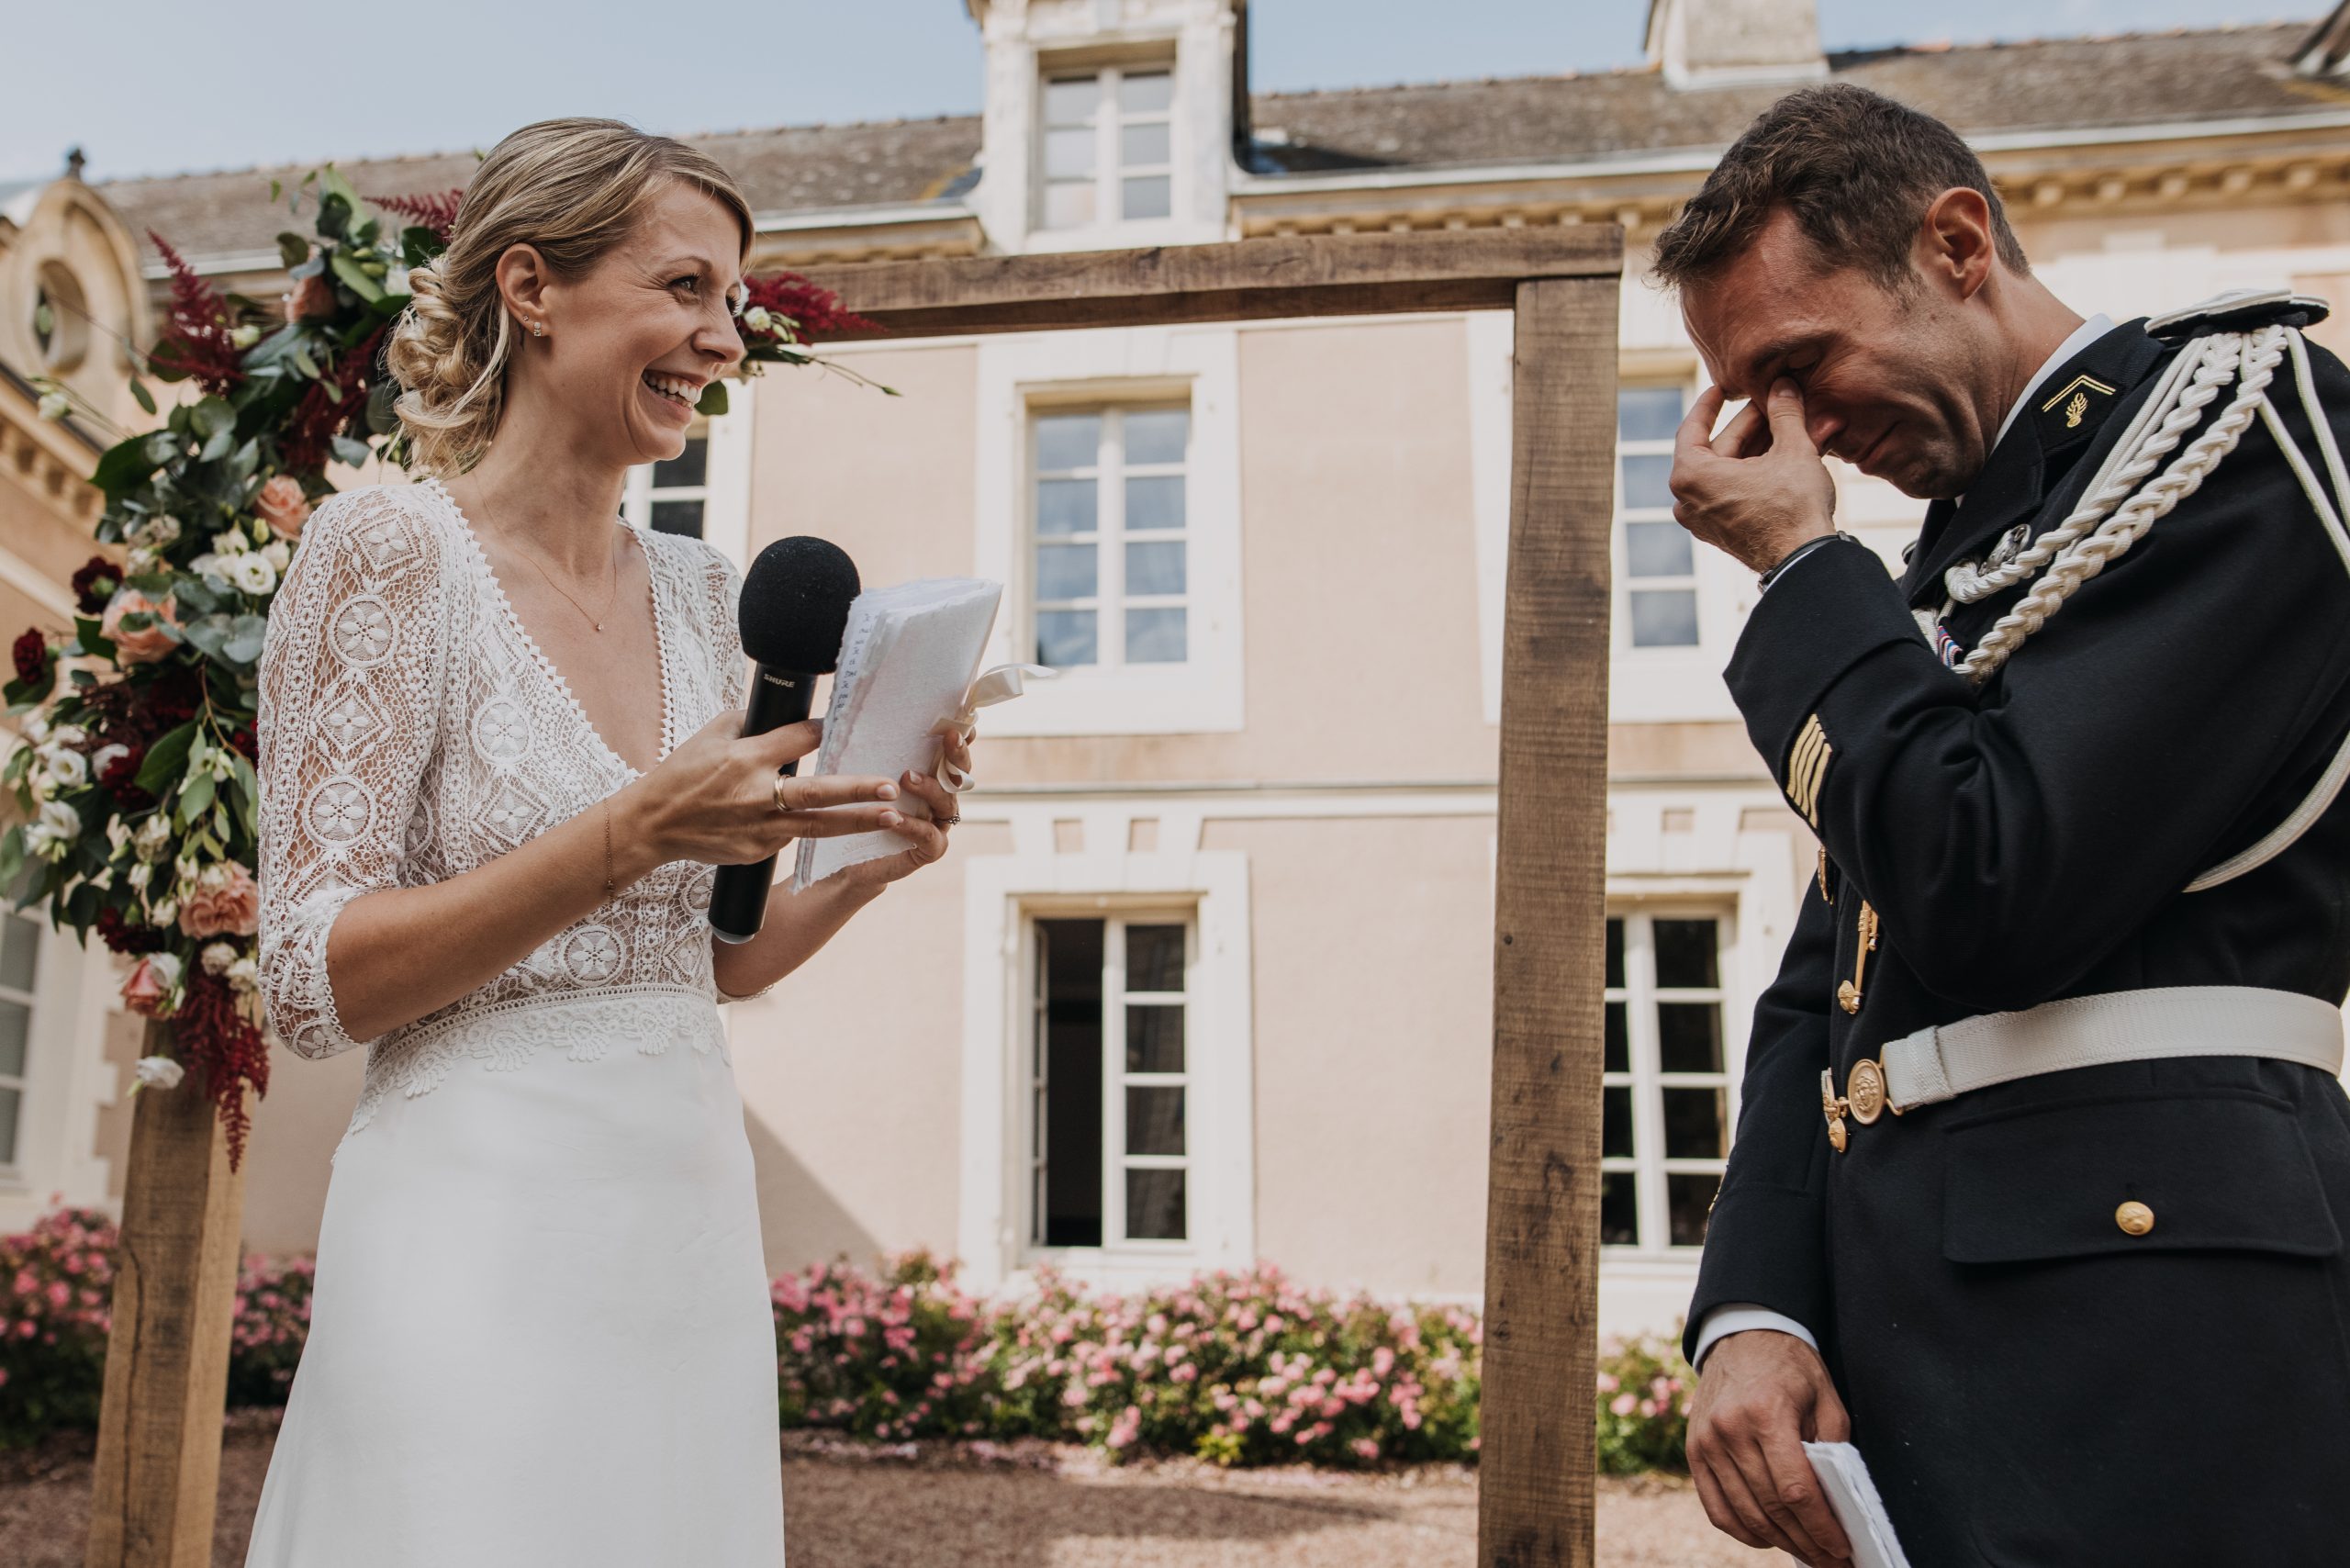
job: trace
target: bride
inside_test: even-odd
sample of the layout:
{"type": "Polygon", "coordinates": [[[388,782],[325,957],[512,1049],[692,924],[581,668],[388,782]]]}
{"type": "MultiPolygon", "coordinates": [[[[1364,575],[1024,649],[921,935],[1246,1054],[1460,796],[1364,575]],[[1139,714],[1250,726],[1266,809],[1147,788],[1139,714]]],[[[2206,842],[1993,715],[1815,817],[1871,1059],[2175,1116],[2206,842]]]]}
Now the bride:
{"type": "Polygon", "coordinates": [[[776,1349],[749,1148],[718,1005],[760,992],[806,960],[889,883],[944,856],[955,801],[932,778],[782,779],[777,768],[815,748],[814,723],[740,738],[745,686],[733,567],[711,546],[617,519],[627,469],[680,454],[699,390],[742,358],[733,316],[753,225],[742,193],[706,156],[611,121],[566,118],[518,129],[480,164],[442,259],[418,271],[389,354],[422,484],[347,491],[312,516],[271,615],[260,678],[262,968],[271,1024],[290,1049],[319,1058],[366,1043],[365,1081],[329,1185],[310,1333],[259,1505],[248,1568],[580,1568],[783,1562],[776,1349]],[[716,864],[755,862],[799,836],[879,830],[905,837],[903,853],[855,867],[795,898],[778,885],[754,942],[715,944],[706,916],[716,864]]]}

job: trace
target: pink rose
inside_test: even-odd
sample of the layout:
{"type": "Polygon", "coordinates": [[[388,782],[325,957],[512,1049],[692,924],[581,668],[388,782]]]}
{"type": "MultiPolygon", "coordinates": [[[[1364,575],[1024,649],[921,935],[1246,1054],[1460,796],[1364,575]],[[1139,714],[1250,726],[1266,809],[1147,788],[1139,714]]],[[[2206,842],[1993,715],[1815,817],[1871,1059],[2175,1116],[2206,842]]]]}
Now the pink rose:
{"type": "Polygon", "coordinates": [[[297,541],[312,509],[298,480],[287,475],[281,474],[273,476],[263,486],[254,501],[255,510],[276,536],[290,543],[297,541]]]}
{"type": "Polygon", "coordinates": [[[135,965],[121,990],[122,1000],[128,1009],[142,1015],[154,1016],[168,991],[170,983],[151,957],[140,958],[135,965]]]}
{"type": "Polygon", "coordinates": [[[332,286],[321,272],[302,279],[292,291],[284,297],[284,316],[288,323],[332,315],[337,308],[332,286]]]}
{"type": "Polygon", "coordinates": [[[125,666],[152,662],[169,655],[178,644],[178,638],[170,628],[178,625],[169,600],[159,603],[133,588],[119,588],[102,614],[101,633],[115,644],[118,663],[125,666]],[[124,617],[136,611],[154,617],[144,628],[127,631],[121,623],[124,617]]]}
{"type": "Polygon", "coordinates": [[[196,889],[182,902],[177,920],[184,935],[197,938],[218,935],[252,935],[258,929],[258,887],[251,874],[241,862],[228,861],[207,867],[198,876],[196,889]]]}

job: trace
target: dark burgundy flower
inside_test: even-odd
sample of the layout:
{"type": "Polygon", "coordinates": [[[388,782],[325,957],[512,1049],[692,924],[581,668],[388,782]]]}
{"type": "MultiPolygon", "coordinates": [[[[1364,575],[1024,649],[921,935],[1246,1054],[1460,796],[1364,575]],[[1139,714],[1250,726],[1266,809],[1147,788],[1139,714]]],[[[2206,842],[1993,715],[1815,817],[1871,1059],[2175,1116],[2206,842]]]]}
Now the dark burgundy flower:
{"type": "Polygon", "coordinates": [[[110,905],[100,908],[95,922],[95,927],[106,946],[118,954],[134,956],[162,950],[165,942],[164,933],[152,927],[129,925],[121,909],[110,905]]]}
{"type": "Polygon", "coordinates": [[[28,686],[45,687],[50,678],[51,657],[46,636],[37,629],[28,629],[16,639],[12,645],[13,661],[17,680],[28,686]]]}
{"type": "Polygon", "coordinates": [[[450,238],[464,194],[463,187],[453,187],[443,193],[416,196],[373,196],[365,198],[376,207],[406,218],[412,224],[430,229],[445,243],[450,238]]]}
{"type": "Polygon", "coordinates": [[[121,567],[102,556],[93,556],[73,574],[70,584],[75,595],[78,608],[86,614],[96,615],[102,612],[121,581],[121,567]]]}
{"type": "Polygon", "coordinates": [[[879,330],[878,324],[842,308],[837,295],[796,274],[782,272],[754,276],[745,281],[745,308],[760,308],[790,319],[802,337],[830,337],[850,332],[879,330]]]}

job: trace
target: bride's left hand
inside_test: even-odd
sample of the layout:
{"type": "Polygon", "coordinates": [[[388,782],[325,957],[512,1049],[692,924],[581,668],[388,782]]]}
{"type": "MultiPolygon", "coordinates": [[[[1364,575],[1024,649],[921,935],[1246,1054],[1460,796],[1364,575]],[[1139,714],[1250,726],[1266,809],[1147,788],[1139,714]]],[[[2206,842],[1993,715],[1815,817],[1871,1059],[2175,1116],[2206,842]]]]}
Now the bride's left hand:
{"type": "MultiPolygon", "coordinates": [[[[878,890],[944,857],[949,847],[949,831],[960,820],[957,796],[934,775],[909,771],[902,776],[897,808],[881,812],[881,825],[911,841],[904,851],[852,865],[837,874],[844,881],[878,890]]],[[[969,743],[949,736],[944,758],[948,767],[968,778],[973,765],[969,743]]]]}

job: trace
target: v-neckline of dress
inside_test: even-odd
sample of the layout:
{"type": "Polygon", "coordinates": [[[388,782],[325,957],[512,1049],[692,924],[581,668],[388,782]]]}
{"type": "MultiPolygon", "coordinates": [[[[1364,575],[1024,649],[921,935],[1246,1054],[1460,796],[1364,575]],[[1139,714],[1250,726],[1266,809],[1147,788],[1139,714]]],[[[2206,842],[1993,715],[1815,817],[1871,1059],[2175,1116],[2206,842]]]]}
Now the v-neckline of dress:
{"type": "MultiPolygon", "coordinates": [[[[425,480],[455,521],[470,555],[490,588],[508,628],[568,706],[577,722],[598,747],[632,780],[645,774],[618,753],[588,714],[570,683],[519,616],[463,507],[436,476],[425,480]]],[[[623,518],[619,520],[631,532],[646,560],[653,621],[656,644],[661,711],[660,755],[654,760],[656,767],[675,749],[673,689],[670,677],[671,642],[662,605],[662,594],[651,548],[646,545],[643,530],[623,518]]]]}

